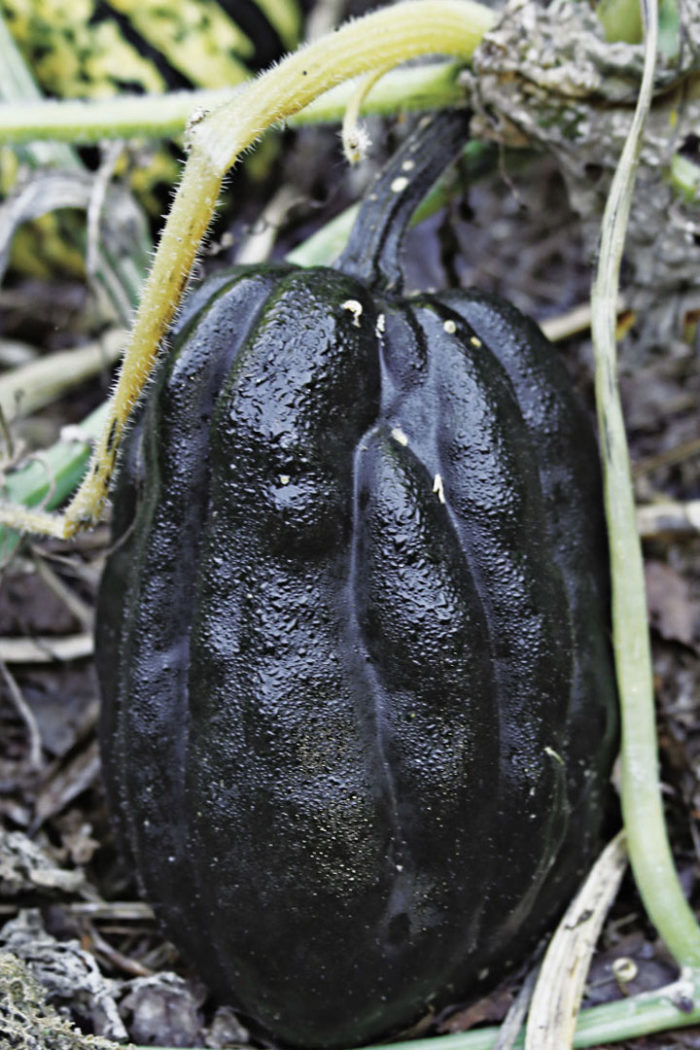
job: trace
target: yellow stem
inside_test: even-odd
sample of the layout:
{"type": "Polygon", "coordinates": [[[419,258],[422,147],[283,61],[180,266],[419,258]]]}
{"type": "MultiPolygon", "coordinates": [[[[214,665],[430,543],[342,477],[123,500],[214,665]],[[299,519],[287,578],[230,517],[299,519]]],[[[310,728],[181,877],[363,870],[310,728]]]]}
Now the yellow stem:
{"type": "Polygon", "coordinates": [[[179,303],[200,244],[212,219],[223,177],[244,150],[250,147],[270,125],[291,116],[341,81],[375,70],[385,70],[420,55],[441,54],[468,59],[496,18],[488,8],[471,0],[409,0],[358,19],[296,52],[244,88],[231,102],[215,110],[189,129],[190,155],[143,292],[104,432],[98,442],[86,478],[67,509],[61,528],[66,537],[98,519],[105,501],[123,428],[154,366],[158,350],[179,303]]]}
{"type": "Polygon", "coordinates": [[[233,105],[227,105],[215,111],[195,129],[202,148],[208,152],[214,166],[223,172],[232,166],[241,152],[257,140],[267,127],[294,114],[338,83],[372,70],[390,68],[420,55],[439,54],[470,58],[485,33],[495,22],[494,12],[471,0],[410,0],[381,10],[345,25],[337,31],[297,51],[248,86],[237,97],[233,105]]]}
{"type": "Polygon", "coordinates": [[[126,350],[104,430],[97,441],[85,479],[66,509],[64,521],[64,535],[69,536],[98,520],[107,495],[124,427],[152,372],[161,344],[180,301],[198,250],[214,212],[224,172],[212,171],[205,158],[192,156],[185,169],[147,279],[126,350]]]}

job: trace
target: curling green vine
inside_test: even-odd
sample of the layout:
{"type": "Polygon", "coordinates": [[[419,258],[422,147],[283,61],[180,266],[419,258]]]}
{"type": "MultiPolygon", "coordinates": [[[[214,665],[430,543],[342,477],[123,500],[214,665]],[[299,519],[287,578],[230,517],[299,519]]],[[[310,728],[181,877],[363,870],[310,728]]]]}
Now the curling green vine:
{"type": "Polygon", "coordinates": [[[596,359],[596,386],[611,561],[613,612],[613,635],[622,719],[621,798],[629,851],[635,879],[648,913],[680,967],[700,967],[700,930],[677,879],[665,826],[659,782],[653,682],[641,547],[636,529],[634,499],[623,415],[618,394],[615,328],[620,265],[646,116],[651,105],[658,35],[656,0],[642,0],[646,29],[646,48],[644,72],[632,125],[610,190],[602,224],[598,267],[592,293],[592,330],[596,359]]]}

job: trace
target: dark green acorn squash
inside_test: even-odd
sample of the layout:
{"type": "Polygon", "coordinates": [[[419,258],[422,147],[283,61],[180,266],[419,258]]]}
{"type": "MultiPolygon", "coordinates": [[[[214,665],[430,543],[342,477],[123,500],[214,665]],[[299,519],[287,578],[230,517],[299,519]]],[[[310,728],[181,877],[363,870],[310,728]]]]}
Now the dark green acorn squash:
{"type": "Polygon", "coordinates": [[[101,736],[107,787],[123,840],[165,929],[210,987],[283,1043],[307,1047],[353,1046],[413,1023],[425,1010],[466,996],[486,972],[516,959],[562,910],[595,851],[615,737],[615,691],[610,649],[606,552],[596,440],[555,352],[535,326],[506,302],[471,290],[401,297],[397,250],[411,211],[465,138],[466,118],[453,112],[434,118],[389,166],[361,211],[347,250],[335,268],[262,267],[225,272],[204,283],[191,297],[170,354],[128,443],[116,494],[114,540],[100,594],[97,646],[103,701],[101,736]]]}

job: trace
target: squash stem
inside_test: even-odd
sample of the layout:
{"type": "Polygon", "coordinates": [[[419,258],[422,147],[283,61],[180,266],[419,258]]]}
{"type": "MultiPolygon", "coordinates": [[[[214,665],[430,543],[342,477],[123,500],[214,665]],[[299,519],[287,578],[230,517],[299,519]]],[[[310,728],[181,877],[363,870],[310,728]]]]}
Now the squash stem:
{"type": "Polygon", "coordinates": [[[659,783],[652,671],[641,548],[635,522],[635,509],[630,467],[616,374],[615,323],[620,264],[645,119],[651,102],[657,46],[658,26],[655,0],[644,0],[646,35],[645,68],[633,121],[609,194],[602,225],[599,262],[592,293],[592,330],[596,359],[596,387],[610,544],[613,601],[613,634],[622,719],[621,799],[630,857],[637,885],[649,916],[680,966],[700,967],[700,929],[678,883],[665,826],[659,783]]]}
{"type": "Polygon", "coordinates": [[[371,192],[363,202],[345,248],[337,264],[344,273],[366,282],[374,288],[397,290],[401,287],[403,277],[400,264],[400,251],[404,235],[413,214],[423,198],[459,152],[468,135],[470,115],[467,109],[452,109],[422,118],[416,130],[390,160],[378,177],[371,192]]]}

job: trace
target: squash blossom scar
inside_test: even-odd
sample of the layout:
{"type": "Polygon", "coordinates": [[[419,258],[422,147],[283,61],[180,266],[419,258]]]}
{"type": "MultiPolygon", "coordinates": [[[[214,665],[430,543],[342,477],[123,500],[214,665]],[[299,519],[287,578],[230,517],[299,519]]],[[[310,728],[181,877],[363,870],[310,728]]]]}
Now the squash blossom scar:
{"type": "Polygon", "coordinates": [[[360,317],[363,311],[362,305],[359,301],[352,299],[348,299],[342,305],[342,309],[346,310],[353,314],[353,319],[352,324],[356,327],[360,328],[360,317]]]}

